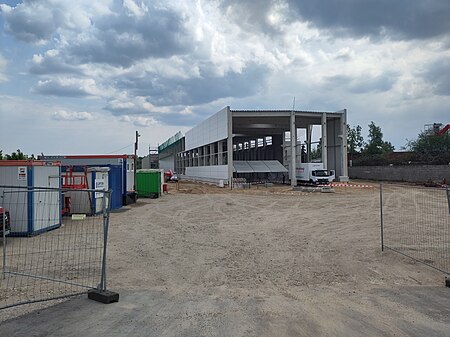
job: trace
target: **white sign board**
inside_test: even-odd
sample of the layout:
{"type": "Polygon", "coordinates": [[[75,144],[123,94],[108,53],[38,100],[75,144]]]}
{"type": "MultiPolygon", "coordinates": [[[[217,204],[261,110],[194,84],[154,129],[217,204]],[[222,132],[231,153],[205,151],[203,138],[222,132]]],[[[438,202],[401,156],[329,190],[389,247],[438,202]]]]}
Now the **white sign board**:
{"type": "MultiPolygon", "coordinates": [[[[95,190],[106,190],[106,186],[105,181],[104,179],[95,179],[95,190]]],[[[105,193],[99,192],[95,192],[95,198],[102,198],[104,194],[105,193]]]]}
{"type": "Polygon", "coordinates": [[[27,167],[21,167],[23,166],[19,167],[18,168],[18,180],[21,181],[27,181],[27,167]]]}

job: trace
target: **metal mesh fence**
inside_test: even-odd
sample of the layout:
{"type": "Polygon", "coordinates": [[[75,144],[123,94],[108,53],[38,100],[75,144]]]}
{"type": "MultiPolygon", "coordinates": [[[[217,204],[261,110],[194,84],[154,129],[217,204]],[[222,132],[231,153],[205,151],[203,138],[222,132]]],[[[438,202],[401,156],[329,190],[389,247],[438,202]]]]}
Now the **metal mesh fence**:
{"type": "Polygon", "coordinates": [[[0,186],[0,203],[3,213],[3,227],[1,245],[0,308],[5,308],[22,304],[59,298],[84,293],[93,288],[106,290],[105,259],[109,213],[109,192],[102,192],[91,190],[65,190],[50,188],[21,188],[0,186]]]}
{"type": "Polygon", "coordinates": [[[380,187],[382,239],[382,249],[387,248],[424,263],[447,274],[450,273],[450,195],[449,189],[441,188],[430,188],[400,185],[382,184],[380,187]]]}

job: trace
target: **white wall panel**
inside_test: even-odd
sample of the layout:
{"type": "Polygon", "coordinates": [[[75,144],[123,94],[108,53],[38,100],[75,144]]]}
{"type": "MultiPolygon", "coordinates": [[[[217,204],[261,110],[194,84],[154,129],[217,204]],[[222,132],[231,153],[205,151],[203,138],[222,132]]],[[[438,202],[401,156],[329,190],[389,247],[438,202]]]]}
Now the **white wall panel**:
{"type": "Polygon", "coordinates": [[[166,170],[164,171],[172,170],[173,172],[174,168],[174,165],[175,157],[176,156],[172,155],[165,158],[159,160],[159,164],[160,168],[166,170]]]}
{"type": "Polygon", "coordinates": [[[186,170],[186,176],[191,177],[199,178],[199,179],[203,178],[222,179],[228,179],[228,166],[226,165],[217,165],[215,166],[209,166],[187,167],[186,170]]]}
{"type": "Polygon", "coordinates": [[[224,108],[192,129],[186,132],[185,139],[185,149],[189,150],[218,141],[224,139],[228,138],[227,109],[228,108],[224,108]]]}

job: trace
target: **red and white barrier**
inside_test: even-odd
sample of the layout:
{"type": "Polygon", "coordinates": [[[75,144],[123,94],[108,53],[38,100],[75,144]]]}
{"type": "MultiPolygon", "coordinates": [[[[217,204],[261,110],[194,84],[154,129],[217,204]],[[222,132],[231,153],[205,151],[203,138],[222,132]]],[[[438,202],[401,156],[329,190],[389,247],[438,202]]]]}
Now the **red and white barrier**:
{"type": "Polygon", "coordinates": [[[331,183],[330,186],[333,187],[344,187],[361,188],[373,188],[374,186],[366,184],[358,184],[340,183],[331,183]]]}

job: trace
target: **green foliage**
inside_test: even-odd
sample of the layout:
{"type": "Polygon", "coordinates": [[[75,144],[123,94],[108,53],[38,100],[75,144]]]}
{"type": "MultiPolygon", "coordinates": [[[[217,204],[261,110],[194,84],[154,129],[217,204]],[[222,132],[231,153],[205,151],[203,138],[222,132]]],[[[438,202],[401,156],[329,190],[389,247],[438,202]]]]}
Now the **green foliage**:
{"type": "Polygon", "coordinates": [[[19,160],[34,159],[34,155],[33,154],[31,158],[27,158],[29,157],[23,153],[22,153],[20,149],[19,149],[15,152],[10,153],[12,154],[5,154],[4,156],[2,151],[0,151],[0,160],[19,160]]]}
{"type": "Polygon", "coordinates": [[[313,160],[320,159],[321,161],[322,155],[322,139],[321,137],[316,147],[311,150],[311,158],[309,159],[313,160]]]}
{"type": "Polygon", "coordinates": [[[365,146],[363,152],[369,155],[379,155],[387,153],[393,152],[395,148],[390,142],[383,140],[383,134],[380,127],[378,126],[372,121],[369,125],[368,143],[365,146]]]}
{"type": "Polygon", "coordinates": [[[360,151],[364,144],[364,140],[361,134],[362,129],[360,125],[357,125],[357,126],[353,128],[348,124],[347,125],[347,141],[348,151],[350,154],[352,158],[355,153],[356,153],[360,151]]]}
{"type": "Polygon", "coordinates": [[[142,161],[144,157],[138,156],[136,163],[136,169],[142,169],[142,161]]]}
{"type": "Polygon", "coordinates": [[[424,131],[419,134],[416,140],[411,140],[407,142],[406,148],[414,153],[413,160],[417,162],[432,164],[448,164],[450,161],[450,135],[448,132],[440,137],[436,134],[424,131]]]}

